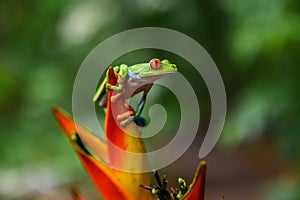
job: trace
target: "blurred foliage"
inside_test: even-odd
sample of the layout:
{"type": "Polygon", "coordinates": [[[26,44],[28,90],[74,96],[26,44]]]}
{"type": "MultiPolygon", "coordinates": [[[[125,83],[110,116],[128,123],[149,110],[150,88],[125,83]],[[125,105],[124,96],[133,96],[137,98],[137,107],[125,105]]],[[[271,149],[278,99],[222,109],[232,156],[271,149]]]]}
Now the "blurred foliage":
{"type": "MultiPolygon", "coordinates": [[[[147,26],[154,26],[170,28],[187,34],[204,46],[216,63],[223,77],[228,97],[228,116],[220,144],[230,147],[237,146],[266,137],[280,145],[282,160],[296,162],[300,167],[300,111],[300,78],[299,58],[300,46],[300,5],[297,0],[273,1],[263,0],[243,1],[237,0],[217,1],[141,0],[111,1],[107,0],[97,1],[13,1],[0,1],[0,125],[1,129],[0,138],[0,169],[12,168],[17,169],[27,166],[41,164],[55,168],[58,177],[65,172],[76,174],[80,168],[73,152],[60,133],[50,113],[50,105],[57,104],[71,112],[72,85],[78,69],[85,56],[100,42],[114,34],[132,28],[147,26]],[[73,166],[74,170],[70,170],[69,166],[73,166]]],[[[189,76],[199,98],[205,93],[206,103],[201,103],[201,114],[209,122],[209,103],[204,83],[192,78],[193,70],[183,70],[184,61],[174,56],[173,61],[185,75],[189,76]]],[[[153,56],[145,53],[140,57],[132,56],[128,63],[144,62],[153,56]]]]}

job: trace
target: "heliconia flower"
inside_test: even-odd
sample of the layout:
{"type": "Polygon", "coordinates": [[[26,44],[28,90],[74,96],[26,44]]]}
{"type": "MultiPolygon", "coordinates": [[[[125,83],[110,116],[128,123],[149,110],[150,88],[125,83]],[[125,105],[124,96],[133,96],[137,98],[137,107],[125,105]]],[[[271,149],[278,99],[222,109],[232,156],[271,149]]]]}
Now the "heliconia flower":
{"type": "Polygon", "coordinates": [[[181,178],[178,178],[178,180],[179,188],[169,190],[167,186],[168,182],[165,175],[162,181],[156,170],[154,173],[154,177],[157,183],[157,185],[153,186],[146,186],[142,185],[143,188],[152,191],[150,192],[158,198],[156,199],[163,200],[204,200],[205,190],[206,168],[207,165],[205,161],[202,161],[199,165],[197,169],[196,173],[190,186],[187,186],[185,180],[181,178]]]}
{"type": "MultiPolygon", "coordinates": [[[[179,190],[173,191],[167,190],[166,185],[162,188],[162,183],[158,181],[157,177],[158,186],[151,186],[151,173],[147,172],[141,173],[136,173],[148,167],[148,160],[143,157],[139,160],[123,152],[146,153],[144,143],[140,137],[134,137],[141,134],[140,130],[134,122],[130,122],[126,127],[122,127],[116,119],[119,115],[123,115],[129,112],[124,97],[120,96],[111,101],[112,97],[116,97],[116,93],[111,90],[107,90],[107,98],[108,98],[105,122],[105,129],[106,143],[98,138],[83,126],[73,120],[71,116],[58,107],[52,107],[53,114],[68,140],[71,144],[78,155],[83,165],[99,191],[105,199],[126,200],[152,200],[152,194],[156,195],[158,199],[167,199],[204,200],[204,192],[206,168],[206,162],[201,162],[191,185],[187,188],[183,179],[179,179],[179,190]],[[168,193],[167,198],[159,193],[168,193]],[[150,192],[145,189],[152,189],[150,192]]],[[[108,81],[112,85],[117,85],[117,76],[111,67],[107,72],[108,81]]],[[[84,200],[79,194],[73,192],[74,200],[84,200]]]]}

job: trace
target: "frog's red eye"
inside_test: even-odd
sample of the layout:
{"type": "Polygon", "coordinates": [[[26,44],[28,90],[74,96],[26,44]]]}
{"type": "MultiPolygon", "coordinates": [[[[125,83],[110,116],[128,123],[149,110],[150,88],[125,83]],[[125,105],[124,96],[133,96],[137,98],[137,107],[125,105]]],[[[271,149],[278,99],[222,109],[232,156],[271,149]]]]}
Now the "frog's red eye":
{"type": "Polygon", "coordinates": [[[155,70],[159,69],[161,66],[161,61],[158,59],[155,58],[151,60],[150,63],[150,67],[155,70]]]}

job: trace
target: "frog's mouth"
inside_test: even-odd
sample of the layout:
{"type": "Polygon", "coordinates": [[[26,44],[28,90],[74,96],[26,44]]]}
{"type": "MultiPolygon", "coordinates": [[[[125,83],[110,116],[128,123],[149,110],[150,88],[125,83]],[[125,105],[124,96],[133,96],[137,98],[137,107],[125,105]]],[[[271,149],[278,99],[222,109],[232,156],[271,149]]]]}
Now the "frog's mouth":
{"type": "Polygon", "coordinates": [[[155,74],[149,73],[149,76],[148,74],[146,75],[142,75],[144,76],[138,75],[140,76],[136,79],[139,81],[145,83],[152,83],[161,78],[167,75],[174,74],[178,71],[167,71],[169,72],[165,72],[160,74],[155,74]]]}
{"type": "Polygon", "coordinates": [[[143,78],[152,77],[159,77],[164,76],[170,74],[176,73],[178,70],[176,66],[174,64],[174,68],[173,66],[170,70],[166,71],[160,71],[162,72],[156,71],[151,71],[143,72],[143,75],[138,75],[143,78]]]}

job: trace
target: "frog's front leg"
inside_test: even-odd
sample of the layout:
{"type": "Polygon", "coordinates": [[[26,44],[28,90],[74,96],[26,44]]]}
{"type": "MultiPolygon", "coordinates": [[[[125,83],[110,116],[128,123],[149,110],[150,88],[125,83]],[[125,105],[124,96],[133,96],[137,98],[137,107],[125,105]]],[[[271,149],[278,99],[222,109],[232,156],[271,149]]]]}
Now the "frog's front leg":
{"type": "Polygon", "coordinates": [[[118,85],[118,87],[110,85],[105,86],[108,87],[108,88],[113,90],[117,92],[116,94],[115,92],[115,94],[111,96],[111,102],[113,103],[117,101],[125,92],[124,88],[123,90],[124,86],[124,80],[119,76],[117,81],[118,85]]]}
{"type": "Polygon", "coordinates": [[[106,89],[110,89],[117,92],[118,93],[114,94],[111,98],[111,101],[114,102],[118,100],[124,93],[125,92],[124,89],[125,79],[127,75],[128,71],[128,66],[124,64],[122,64],[119,69],[118,74],[117,85],[115,86],[108,83],[106,83],[106,89]]]}
{"type": "Polygon", "coordinates": [[[124,80],[122,76],[120,75],[118,75],[117,84],[116,86],[112,85],[108,83],[106,84],[106,88],[109,89],[113,90],[117,92],[121,92],[123,90],[124,86],[124,80]]]}

